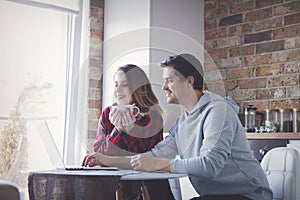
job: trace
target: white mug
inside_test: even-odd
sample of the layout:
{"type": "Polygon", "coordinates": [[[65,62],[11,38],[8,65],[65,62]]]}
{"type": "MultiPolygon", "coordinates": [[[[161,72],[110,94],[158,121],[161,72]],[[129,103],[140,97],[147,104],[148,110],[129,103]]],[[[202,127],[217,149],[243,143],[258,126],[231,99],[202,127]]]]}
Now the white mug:
{"type": "Polygon", "coordinates": [[[139,107],[138,107],[134,105],[113,105],[112,108],[112,110],[126,111],[128,108],[132,114],[136,117],[140,112],[140,111],[139,107]]]}

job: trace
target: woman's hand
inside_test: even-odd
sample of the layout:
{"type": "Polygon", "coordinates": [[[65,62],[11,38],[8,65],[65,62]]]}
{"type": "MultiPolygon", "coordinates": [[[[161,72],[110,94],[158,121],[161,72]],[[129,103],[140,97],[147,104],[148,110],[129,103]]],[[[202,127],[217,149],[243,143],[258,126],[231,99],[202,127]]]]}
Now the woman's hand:
{"type": "Polygon", "coordinates": [[[110,109],[109,118],[110,122],[119,130],[120,130],[120,128],[122,125],[121,111],[120,111],[116,109],[112,109],[111,111],[110,109]]]}
{"type": "Polygon", "coordinates": [[[134,128],[134,124],[136,120],[135,116],[131,113],[130,109],[125,109],[127,110],[122,111],[115,109],[110,110],[109,119],[114,126],[119,130],[122,130],[128,133],[129,132],[134,128]]]}
{"type": "Polygon", "coordinates": [[[86,167],[87,166],[91,167],[96,166],[106,166],[102,160],[104,160],[103,157],[105,155],[98,153],[95,153],[85,156],[84,160],[82,162],[82,166],[86,167]]]}

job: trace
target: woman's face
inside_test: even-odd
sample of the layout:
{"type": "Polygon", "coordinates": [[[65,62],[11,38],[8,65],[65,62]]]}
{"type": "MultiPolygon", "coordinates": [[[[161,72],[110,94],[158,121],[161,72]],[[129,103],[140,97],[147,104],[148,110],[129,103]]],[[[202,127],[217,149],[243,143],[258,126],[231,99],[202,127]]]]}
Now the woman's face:
{"type": "Polygon", "coordinates": [[[123,71],[119,70],[118,70],[115,75],[114,78],[115,85],[114,92],[116,99],[118,105],[122,105],[131,104],[132,102],[132,96],[129,89],[127,80],[125,75],[123,71]]]}

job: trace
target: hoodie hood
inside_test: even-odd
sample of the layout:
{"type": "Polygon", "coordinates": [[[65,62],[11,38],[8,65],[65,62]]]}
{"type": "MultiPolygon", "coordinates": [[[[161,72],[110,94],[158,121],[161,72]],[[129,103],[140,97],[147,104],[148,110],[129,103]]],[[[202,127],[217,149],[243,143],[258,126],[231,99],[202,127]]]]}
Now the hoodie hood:
{"type": "Polygon", "coordinates": [[[209,104],[218,102],[222,101],[221,102],[227,101],[225,102],[232,107],[237,114],[239,111],[239,107],[232,98],[228,96],[226,97],[225,98],[217,94],[209,92],[210,91],[204,91],[204,93],[202,97],[201,97],[199,101],[195,106],[193,110],[192,110],[190,114],[204,110],[209,104]]]}

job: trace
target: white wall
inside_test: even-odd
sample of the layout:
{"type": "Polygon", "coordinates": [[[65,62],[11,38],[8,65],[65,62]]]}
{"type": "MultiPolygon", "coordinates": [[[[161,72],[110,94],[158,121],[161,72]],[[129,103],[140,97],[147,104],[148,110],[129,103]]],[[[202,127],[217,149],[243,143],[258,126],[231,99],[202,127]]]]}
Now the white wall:
{"type": "Polygon", "coordinates": [[[103,78],[103,107],[110,105],[114,102],[113,97],[113,90],[114,86],[113,81],[113,76],[118,66],[121,66],[127,64],[134,64],[143,68],[147,75],[149,70],[147,66],[149,59],[149,34],[148,30],[149,24],[149,0],[105,0],[104,25],[104,42],[103,46],[104,50],[103,61],[104,61],[103,78]]]}
{"type": "Polygon", "coordinates": [[[162,72],[158,64],[169,55],[181,53],[192,53],[202,61],[203,55],[204,31],[203,14],[204,10],[203,1],[195,0],[184,1],[180,0],[125,0],[121,1],[115,0],[105,0],[104,33],[104,87],[103,106],[109,106],[113,101],[112,97],[113,83],[113,75],[117,66],[132,63],[141,66],[149,76],[151,81],[163,107],[165,112],[165,131],[168,131],[172,124],[182,111],[180,107],[176,105],[167,105],[166,100],[165,93],[161,90],[162,82],[162,72]]]}
{"type": "Polygon", "coordinates": [[[165,131],[168,131],[174,122],[183,110],[177,105],[171,105],[167,104],[165,94],[161,89],[162,83],[162,71],[159,65],[165,58],[171,55],[183,53],[190,53],[196,56],[199,60],[203,60],[204,29],[204,2],[197,0],[181,1],[183,0],[167,0],[161,1],[155,0],[151,2],[151,15],[150,24],[151,28],[150,33],[150,51],[149,74],[161,103],[164,109],[165,119],[165,131]]]}

